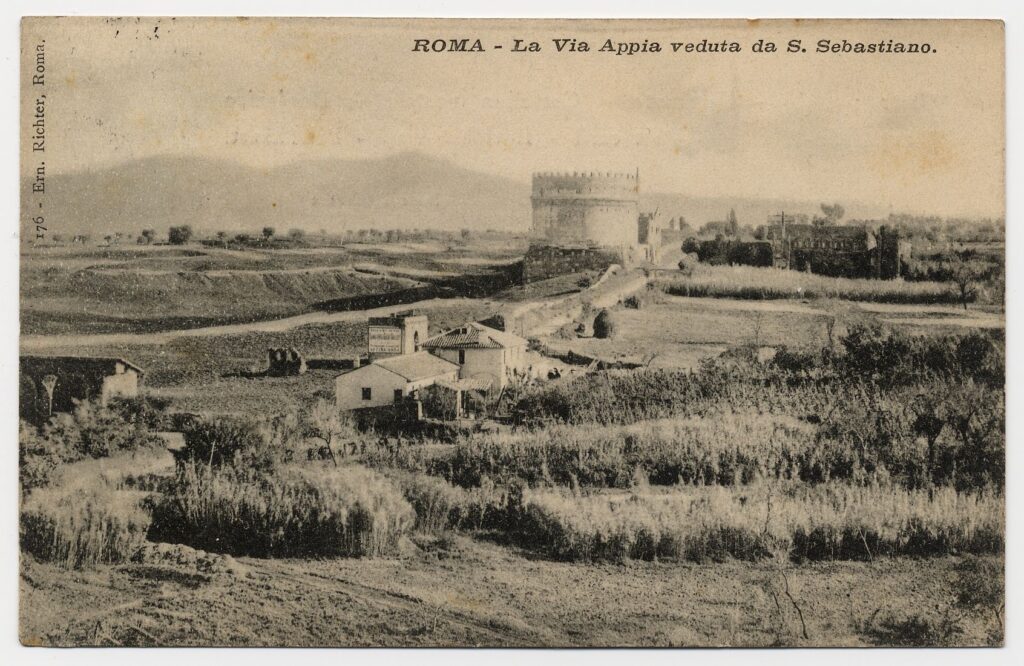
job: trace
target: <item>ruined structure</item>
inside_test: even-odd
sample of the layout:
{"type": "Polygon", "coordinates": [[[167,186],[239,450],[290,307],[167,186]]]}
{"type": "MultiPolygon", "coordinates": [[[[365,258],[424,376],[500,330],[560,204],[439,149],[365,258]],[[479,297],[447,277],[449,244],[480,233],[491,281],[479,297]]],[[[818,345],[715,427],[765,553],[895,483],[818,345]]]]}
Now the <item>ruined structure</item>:
{"type": "Polygon", "coordinates": [[[577,173],[538,173],[533,175],[531,248],[524,259],[523,279],[525,283],[580,270],[605,268],[613,263],[628,265],[643,261],[654,261],[661,243],[660,224],[655,213],[640,214],[638,198],[638,176],[633,174],[577,173]]]}
{"type": "Polygon", "coordinates": [[[911,250],[910,244],[900,238],[898,231],[882,226],[874,230],[866,225],[844,225],[793,223],[793,219],[806,220],[806,216],[779,215],[769,217],[769,224],[759,231],[759,240],[745,241],[720,236],[714,240],[696,242],[698,260],[712,264],[733,264],[787,268],[836,277],[890,279],[900,277],[911,250]]]}
{"type": "Polygon", "coordinates": [[[770,224],[765,230],[764,239],[773,245],[773,265],[832,276],[892,279],[901,276],[903,266],[910,255],[910,243],[900,239],[899,232],[884,226],[874,229],[860,225],[793,224],[782,219],[779,224],[770,224]]]}
{"type": "Polygon", "coordinates": [[[302,354],[295,348],[270,348],[268,351],[268,368],[265,373],[268,376],[288,376],[305,374],[307,367],[306,361],[302,354]]]}

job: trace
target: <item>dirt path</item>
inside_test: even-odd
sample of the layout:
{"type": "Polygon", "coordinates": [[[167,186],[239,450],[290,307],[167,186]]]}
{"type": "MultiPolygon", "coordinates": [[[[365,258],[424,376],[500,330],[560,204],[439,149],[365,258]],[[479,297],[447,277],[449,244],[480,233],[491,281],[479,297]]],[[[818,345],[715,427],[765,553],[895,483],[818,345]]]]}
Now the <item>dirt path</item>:
{"type": "Polygon", "coordinates": [[[441,306],[483,302],[477,299],[459,298],[444,299],[435,298],[416,302],[370,309],[335,312],[318,311],[274,320],[145,333],[64,334],[60,335],[23,335],[20,340],[21,350],[28,353],[71,346],[162,345],[180,337],[205,337],[242,334],[252,332],[281,332],[307,325],[359,321],[363,321],[369,317],[383,316],[414,308],[428,309],[441,306]]]}
{"type": "Polygon", "coordinates": [[[507,311],[507,318],[512,319],[522,318],[543,311],[545,315],[539,322],[526,330],[527,335],[540,337],[550,335],[566,324],[571,322],[581,313],[582,307],[580,303],[581,296],[588,299],[595,308],[611,307],[623,298],[644,288],[648,282],[648,278],[641,274],[630,272],[614,276],[584,292],[571,294],[560,298],[522,303],[507,311]]]}

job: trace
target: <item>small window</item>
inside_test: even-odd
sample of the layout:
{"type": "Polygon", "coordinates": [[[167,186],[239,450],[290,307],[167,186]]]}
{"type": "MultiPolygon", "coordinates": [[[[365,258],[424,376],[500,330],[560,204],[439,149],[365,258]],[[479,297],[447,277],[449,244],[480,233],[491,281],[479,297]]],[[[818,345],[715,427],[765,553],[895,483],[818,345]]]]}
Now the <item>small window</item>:
{"type": "Polygon", "coordinates": [[[403,397],[403,393],[402,389],[394,389],[394,393],[393,398],[394,398],[394,402],[401,402],[401,401],[403,397]]]}
{"type": "Polygon", "coordinates": [[[458,361],[460,365],[465,363],[465,350],[464,350],[459,349],[458,361]]]}
{"type": "Polygon", "coordinates": [[[362,400],[372,400],[372,387],[362,387],[362,400]]]}

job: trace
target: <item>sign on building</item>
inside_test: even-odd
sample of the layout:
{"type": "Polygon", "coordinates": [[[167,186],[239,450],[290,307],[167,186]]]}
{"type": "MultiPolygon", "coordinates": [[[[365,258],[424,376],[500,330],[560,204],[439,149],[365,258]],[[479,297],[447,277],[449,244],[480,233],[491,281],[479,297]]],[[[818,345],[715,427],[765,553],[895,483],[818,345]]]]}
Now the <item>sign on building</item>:
{"type": "Polygon", "coordinates": [[[370,325],[368,331],[368,353],[394,354],[398,354],[402,353],[402,328],[391,326],[378,326],[370,325]]]}

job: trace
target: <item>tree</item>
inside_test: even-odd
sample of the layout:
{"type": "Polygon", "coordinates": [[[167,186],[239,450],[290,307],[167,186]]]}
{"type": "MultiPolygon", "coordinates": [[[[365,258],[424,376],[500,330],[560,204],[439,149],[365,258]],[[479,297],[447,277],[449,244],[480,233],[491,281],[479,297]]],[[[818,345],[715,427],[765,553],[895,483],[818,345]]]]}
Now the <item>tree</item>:
{"type": "Polygon", "coordinates": [[[828,204],[822,203],[820,207],[824,216],[824,221],[828,224],[834,224],[839,222],[843,217],[845,213],[844,207],[840,203],[828,204]]]}
{"type": "Polygon", "coordinates": [[[610,339],[614,337],[615,333],[615,323],[611,312],[606,308],[600,311],[594,319],[593,326],[594,337],[601,339],[610,339]]]}
{"type": "Polygon", "coordinates": [[[141,237],[145,244],[151,244],[155,237],[155,229],[143,229],[141,233],[141,237]]]}
{"type": "Polygon", "coordinates": [[[308,437],[317,439],[323,442],[328,454],[335,466],[339,464],[333,447],[335,440],[350,430],[349,425],[342,415],[338,408],[326,400],[320,399],[308,413],[304,414],[303,425],[304,434],[308,437]]]}
{"type": "Polygon", "coordinates": [[[42,384],[46,391],[48,399],[48,417],[52,416],[53,412],[53,400],[54,390],[58,379],[55,375],[49,374],[42,377],[42,384]]]}
{"type": "Polygon", "coordinates": [[[191,225],[181,225],[179,226],[170,226],[168,234],[168,242],[175,245],[182,245],[189,242],[193,235],[193,230],[191,225]]]}
{"type": "Polygon", "coordinates": [[[216,236],[217,240],[220,241],[225,248],[227,247],[227,237],[228,235],[226,231],[217,231],[216,236]]]}
{"type": "Polygon", "coordinates": [[[262,235],[265,241],[268,241],[275,235],[276,231],[274,227],[269,226],[265,226],[262,230],[262,235]]]}
{"type": "Polygon", "coordinates": [[[739,227],[737,217],[734,209],[730,209],[726,222],[726,229],[728,234],[732,236],[738,235],[739,227]]]}
{"type": "Polygon", "coordinates": [[[965,310],[967,310],[967,304],[977,296],[977,284],[980,274],[978,267],[974,262],[968,261],[958,257],[952,264],[952,278],[957,288],[960,302],[965,310]]]}
{"type": "Polygon", "coordinates": [[[305,232],[301,229],[297,228],[293,228],[288,231],[288,237],[295,241],[299,241],[303,240],[305,236],[305,232]]]}

